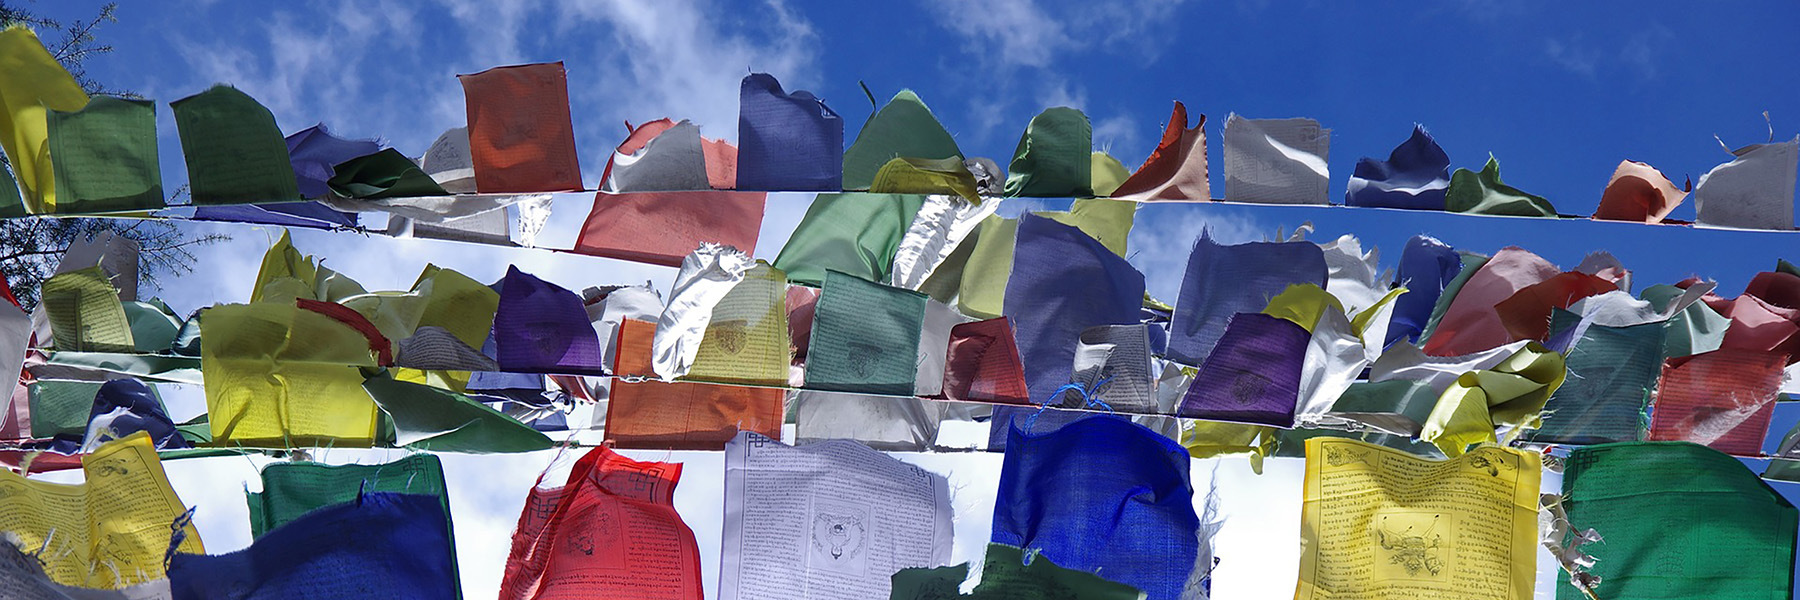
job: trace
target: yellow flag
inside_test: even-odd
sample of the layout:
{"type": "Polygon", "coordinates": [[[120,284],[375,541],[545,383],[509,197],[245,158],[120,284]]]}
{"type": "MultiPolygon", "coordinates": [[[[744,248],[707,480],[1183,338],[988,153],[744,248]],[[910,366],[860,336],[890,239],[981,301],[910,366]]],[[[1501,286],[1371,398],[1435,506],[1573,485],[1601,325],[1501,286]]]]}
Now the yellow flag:
{"type": "MultiPolygon", "coordinates": [[[[7,534],[17,536],[20,548],[37,552],[51,581],[66,586],[108,589],[126,587],[166,578],[162,562],[170,541],[170,524],[187,509],[169,484],[148,434],[141,432],[107,443],[81,459],[86,483],[67,485],[29,479],[0,469],[0,520],[7,534]]],[[[199,534],[188,524],[179,552],[205,553],[199,534]]]]}
{"type": "Polygon", "coordinates": [[[1100,198],[1107,198],[1122,185],[1124,181],[1130,177],[1130,173],[1120,161],[1104,152],[1093,152],[1091,156],[1091,187],[1095,197],[1100,198]]]}
{"type": "Polygon", "coordinates": [[[788,380],[791,341],[787,319],[785,273],[758,260],[757,265],[746,271],[743,279],[726,293],[714,308],[687,379],[731,383],[785,385],[788,380]]]}
{"type": "MultiPolygon", "coordinates": [[[[49,213],[55,210],[54,174],[49,153],[47,115],[49,110],[72,112],[81,110],[89,99],[74,79],[45,49],[34,32],[20,24],[0,31],[0,99],[0,140],[21,186],[28,212],[49,213]]],[[[7,209],[0,206],[0,214],[7,209]]]]}
{"type": "Polygon", "coordinates": [[[1496,429],[1507,428],[1509,440],[1522,432],[1539,426],[1541,412],[1549,398],[1565,379],[1566,371],[1563,356],[1533,341],[1492,369],[1464,373],[1442,394],[1423,427],[1420,439],[1433,443],[1449,457],[1461,456],[1471,444],[1498,443],[1496,429]]]}
{"type": "Polygon", "coordinates": [[[371,446],[376,433],[377,406],[362,387],[364,379],[358,366],[376,366],[366,335],[329,316],[288,303],[264,303],[217,305],[202,313],[202,366],[214,445],[287,448],[302,446],[371,446]]]}
{"type": "Polygon", "coordinates": [[[289,234],[284,230],[281,237],[265,254],[252,291],[251,302],[290,302],[301,298],[336,302],[348,297],[368,293],[357,282],[330,269],[316,264],[313,258],[302,254],[293,247],[289,234]]]}
{"type": "Polygon", "coordinates": [[[45,282],[41,289],[42,303],[53,330],[57,349],[71,351],[135,353],[134,338],[117,290],[110,282],[102,267],[96,266],[55,275],[45,282]]]}

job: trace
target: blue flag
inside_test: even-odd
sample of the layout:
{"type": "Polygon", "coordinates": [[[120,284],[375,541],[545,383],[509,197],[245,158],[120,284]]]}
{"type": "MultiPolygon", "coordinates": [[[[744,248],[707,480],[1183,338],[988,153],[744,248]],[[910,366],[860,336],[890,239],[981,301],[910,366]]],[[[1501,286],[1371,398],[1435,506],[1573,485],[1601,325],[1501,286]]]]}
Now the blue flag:
{"type": "Polygon", "coordinates": [[[843,123],[841,118],[821,100],[803,89],[786,94],[775,77],[762,73],[752,73],[743,79],[740,92],[739,140],[736,189],[755,191],[838,191],[841,187],[843,140],[843,123]]]}
{"type": "Polygon", "coordinates": [[[1377,207],[1443,211],[1445,207],[1445,196],[1450,182],[1449,157],[1422,127],[1417,125],[1410,138],[1393,150],[1387,162],[1365,157],[1359,160],[1347,187],[1346,204],[1350,206],[1377,207]]]}
{"type": "Polygon", "coordinates": [[[1059,566],[1075,570],[1101,573],[1105,578],[1144,590],[1150,600],[1178,600],[1198,557],[1198,518],[1194,509],[1187,451],[1177,443],[1142,426],[1119,419],[1098,417],[1078,420],[1054,432],[1032,436],[1013,428],[1003,463],[993,522],[992,542],[1036,550],[1059,566]]]}
{"type": "Polygon", "coordinates": [[[1462,259],[1453,248],[1431,237],[1421,235],[1410,238],[1403,250],[1395,281],[1408,290],[1396,299],[1385,344],[1390,345],[1400,340],[1414,341],[1423,332],[1441,295],[1462,270],[1462,259]]]}
{"type": "Polygon", "coordinates": [[[446,516],[438,498],[426,495],[374,493],[361,495],[357,501],[319,509],[263,535],[247,549],[224,555],[173,554],[167,572],[175,600],[295,600],[363,598],[442,600],[456,597],[455,572],[447,533],[446,516]]]}
{"type": "Polygon", "coordinates": [[[1256,242],[1229,246],[1216,244],[1204,230],[1191,252],[1170,327],[1166,358],[1191,366],[1200,366],[1218,342],[1232,316],[1241,312],[1260,313],[1267,307],[1269,300],[1294,284],[1310,284],[1325,287],[1328,272],[1323,253],[1318,245],[1310,242],[1256,242]]]}

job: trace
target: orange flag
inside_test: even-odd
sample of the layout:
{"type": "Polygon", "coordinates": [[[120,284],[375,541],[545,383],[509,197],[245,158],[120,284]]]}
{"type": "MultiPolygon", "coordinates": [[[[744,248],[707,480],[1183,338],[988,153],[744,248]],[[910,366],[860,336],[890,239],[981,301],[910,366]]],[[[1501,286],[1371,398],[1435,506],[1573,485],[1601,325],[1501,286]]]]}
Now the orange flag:
{"type": "Polygon", "coordinates": [[[484,193],[517,193],[571,191],[583,189],[569,105],[566,73],[561,62],[496,67],[473,75],[458,75],[465,93],[470,146],[475,173],[477,191],[484,193]]]}

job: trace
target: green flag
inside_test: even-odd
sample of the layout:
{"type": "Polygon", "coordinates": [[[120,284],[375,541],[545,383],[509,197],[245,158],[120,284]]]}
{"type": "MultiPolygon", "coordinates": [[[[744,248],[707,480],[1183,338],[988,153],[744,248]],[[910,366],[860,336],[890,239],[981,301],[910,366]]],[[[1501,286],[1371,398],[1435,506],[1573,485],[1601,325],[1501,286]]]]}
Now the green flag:
{"type": "Polygon", "coordinates": [[[27,215],[20,192],[11,170],[0,165],[0,218],[20,217],[27,215]]]}
{"type": "MultiPolygon", "coordinates": [[[[1562,488],[1569,521],[1575,531],[1594,529],[1604,540],[1580,547],[1599,560],[1588,571],[1601,579],[1597,591],[1601,598],[1715,598],[1784,600],[1789,598],[1793,578],[1796,520],[1796,509],[1733,457],[1700,445],[1684,442],[1630,442],[1579,448],[1567,459],[1562,488]]],[[[1559,576],[1558,600],[1584,600],[1583,594],[1568,583],[1567,573],[1559,576]]]]}
{"type": "Polygon", "coordinates": [[[902,90],[868,120],[853,143],[844,154],[842,190],[869,190],[873,184],[878,170],[895,158],[938,159],[954,158],[960,164],[963,157],[955,141],[916,94],[910,90],[902,90]]]}
{"type": "Polygon", "coordinates": [[[440,388],[395,380],[384,374],[368,378],[362,386],[387,416],[395,431],[395,445],[416,449],[443,452],[482,453],[526,452],[547,449],[553,446],[552,441],[542,433],[465,395],[440,388]]]}
{"type": "Polygon", "coordinates": [[[1072,108],[1056,107],[1046,110],[1033,118],[1020,139],[1009,167],[1004,192],[1007,197],[1089,197],[1093,195],[1091,180],[1093,166],[1091,125],[1084,114],[1072,108]]]}
{"type": "Polygon", "coordinates": [[[50,149],[57,192],[56,213],[93,213],[156,209],[164,206],[157,149],[154,101],[134,100],[95,95],[82,110],[71,112],[49,111],[47,118],[50,149]]]}
{"type": "Polygon", "coordinates": [[[968,575],[969,564],[932,568],[903,568],[892,576],[891,600],[1053,600],[1070,599],[1093,600],[1137,600],[1143,593],[1131,586],[1107,580],[1099,575],[1060,567],[1034,551],[1028,562],[1024,551],[1017,547],[997,543],[988,545],[980,582],[969,595],[960,594],[959,587],[968,575]]]}
{"type": "Polygon", "coordinates": [[[1530,194],[1505,184],[1501,180],[1498,162],[1491,155],[1483,170],[1477,173],[1464,169],[1457,169],[1453,174],[1446,195],[1446,210],[1452,212],[1497,215],[1538,217],[1556,217],[1557,213],[1549,201],[1542,197],[1530,194]]]}
{"type": "Polygon", "coordinates": [[[815,286],[822,285],[827,270],[834,270],[871,281],[886,282],[891,272],[893,259],[899,245],[924,201],[923,196],[911,195],[854,193],[829,194],[817,196],[772,265],[787,274],[789,281],[815,286]]]}
{"type": "Polygon", "coordinates": [[[89,416],[102,382],[50,380],[39,380],[28,386],[30,425],[31,436],[35,438],[48,438],[60,435],[85,436],[89,416]]]}
{"type": "Polygon", "coordinates": [[[328,184],[333,193],[343,197],[368,199],[434,196],[449,195],[439,184],[422,170],[419,165],[396,150],[389,147],[374,154],[351,159],[334,167],[334,176],[329,179],[328,184]]]}
{"type": "Polygon", "coordinates": [[[285,141],[272,114],[254,99],[235,88],[219,84],[204,92],[171,103],[189,176],[190,189],[194,205],[206,205],[295,201],[301,199],[285,141]]]}
{"type": "Polygon", "coordinates": [[[807,389],[911,396],[914,392],[919,344],[927,297],[917,292],[878,284],[836,271],[828,271],[821,296],[817,303],[809,346],[805,375],[807,389]]]}

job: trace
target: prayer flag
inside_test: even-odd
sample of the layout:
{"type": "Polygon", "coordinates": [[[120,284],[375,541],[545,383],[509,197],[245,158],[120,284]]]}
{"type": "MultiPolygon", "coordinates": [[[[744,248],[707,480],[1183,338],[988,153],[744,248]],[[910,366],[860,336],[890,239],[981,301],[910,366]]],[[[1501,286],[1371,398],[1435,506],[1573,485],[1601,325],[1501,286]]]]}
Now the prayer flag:
{"type": "Polygon", "coordinates": [[[1057,107],[1047,109],[1033,118],[1019,140],[1008,171],[1004,194],[1009,197],[1088,197],[1094,195],[1091,179],[1092,130],[1087,116],[1074,108],[1057,107]]]}
{"type": "Polygon", "coordinates": [[[24,206],[14,203],[0,205],[0,216],[22,216],[26,214],[57,212],[54,171],[48,129],[49,111],[79,111],[90,101],[76,81],[44,47],[35,33],[26,25],[18,24],[0,29],[0,71],[7,74],[0,86],[0,142],[10,162],[10,166],[23,192],[24,206]]]}
{"type": "Polygon", "coordinates": [[[180,136],[193,205],[209,205],[295,201],[301,198],[287,145],[271,112],[248,95],[230,86],[217,85],[205,91],[173,102],[171,106],[180,136]]]}
{"type": "Polygon", "coordinates": [[[791,234],[774,262],[774,267],[787,273],[791,282],[822,286],[828,269],[875,282],[888,281],[897,249],[926,199],[918,195],[846,193],[842,194],[819,194],[808,208],[807,213],[791,234]]]}
{"type": "Polygon", "coordinates": [[[583,189],[569,104],[567,74],[561,61],[555,62],[498,67],[469,75],[457,75],[465,94],[469,144],[477,191],[484,193],[516,193],[574,191],[583,189]]]}
{"type": "Polygon", "coordinates": [[[806,365],[806,387],[815,390],[910,396],[914,394],[919,343],[927,300],[923,294],[879,284],[834,271],[827,271],[822,295],[816,307],[806,365]]]}
{"type": "Polygon", "coordinates": [[[729,246],[748,253],[755,251],[765,210],[766,194],[759,192],[662,192],[614,194],[598,193],[573,248],[574,252],[656,265],[678,267],[684,258],[705,242],[729,246]]]}
{"type": "Polygon", "coordinates": [[[879,171],[897,159],[920,159],[924,160],[951,159],[958,165],[962,164],[963,156],[954,139],[943,127],[925,104],[912,90],[903,89],[868,119],[849,148],[843,152],[843,190],[867,190],[873,187],[879,171]]]}
{"type": "Polygon", "coordinates": [[[1224,135],[1226,201],[1287,204],[1327,204],[1329,136],[1331,130],[1321,128],[1316,120],[1301,118],[1279,119],[1247,119],[1232,113],[1227,119],[1224,135]]]}
{"type": "Polygon", "coordinates": [[[1328,268],[1319,245],[1309,242],[1257,242],[1235,245],[1220,245],[1204,230],[1195,244],[1188,260],[1179,298],[1172,316],[1167,354],[1170,360],[1197,366],[1203,363],[1220,339],[1235,314],[1261,312],[1270,299],[1295,284],[1312,284],[1324,287],[1328,278],[1328,268]]]}
{"type": "Polygon", "coordinates": [[[1491,156],[1480,173],[1458,168],[1451,178],[1445,197],[1446,211],[1475,214],[1556,218],[1557,213],[1548,200],[1519,190],[1501,182],[1498,161],[1491,156]]]}
{"type": "Polygon", "coordinates": [[[786,92],[774,77],[765,73],[753,73],[743,78],[740,89],[739,138],[736,189],[750,191],[834,191],[842,189],[843,121],[823,100],[804,90],[786,92]]]}
{"type": "Polygon", "coordinates": [[[1158,145],[1146,159],[1142,166],[1109,195],[1114,198],[1141,201],[1164,200],[1183,200],[1206,201],[1211,199],[1208,175],[1205,130],[1205,115],[1200,115],[1197,123],[1191,128],[1187,126],[1189,119],[1185,105],[1177,101],[1158,145]]]}
{"type": "Polygon", "coordinates": [[[163,208],[164,204],[157,150],[154,101],[96,96],[77,112],[50,110],[47,117],[49,148],[53,161],[57,195],[55,213],[99,213],[163,208]]]}
{"type": "Polygon", "coordinates": [[[1450,184],[1449,157],[1421,125],[1415,125],[1415,129],[1407,140],[1394,149],[1386,161],[1366,157],[1359,160],[1347,186],[1345,205],[1352,206],[1430,210],[1445,210],[1446,190],[1450,184]]]}

